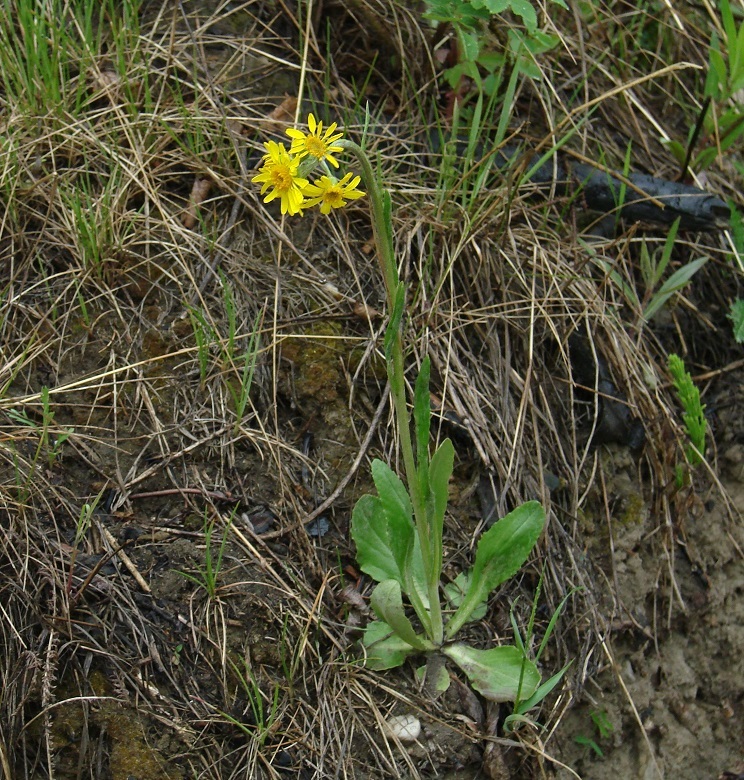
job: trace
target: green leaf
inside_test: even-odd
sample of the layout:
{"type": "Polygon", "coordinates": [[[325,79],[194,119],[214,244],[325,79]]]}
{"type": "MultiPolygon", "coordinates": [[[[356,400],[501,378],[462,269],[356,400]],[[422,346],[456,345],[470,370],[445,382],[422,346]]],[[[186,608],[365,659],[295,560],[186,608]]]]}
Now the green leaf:
{"type": "Polygon", "coordinates": [[[458,41],[460,48],[460,55],[463,60],[472,62],[477,59],[480,49],[480,35],[474,32],[468,32],[459,27],[458,32],[458,41]]]}
{"type": "MultiPolygon", "coordinates": [[[[394,245],[392,226],[392,202],[389,190],[383,188],[381,193],[383,217],[383,225],[379,227],[385,231],[385,235],[388,248],[392,252],[394,245]]],[[[394,266],[394,274],[396,283],[398,283],[397,267],[394,266]]]]}
{"type": "Polygon", "coordinates": [[[729,317],[733,323],[734,337],[737,343],[744,343],[744,299],[738,298],[731,306],[729,317]]]}
{"type": "Polygon", "coordinates": [[[505,646],[484,650],[479,650],[460,643],[443,647],[442,652],[461,668],[468,678],[472,686],[486,698],[495,702],[515,701],[518,696],[533,696],[540,682],[540,675],[534,663],[525,658],[515,646],[505,646]]]}
{"type": "Polygon", "coordinates": [[[363,639],[363,644],[367,651],[365,666],[370,669],[380,671],[397,667],[403,664],[408,656],[418,651],[395,634],[389,625],[381,621],[373,621],[366,627],[363,639]]]}
{"type": "MultiPolygon", "coordinates": [[[[357,549],[357,560],[361,569],[378,582],[390,579],[397,581],[403,591],[411,596],[413,590],[424,608],[428,608],[429,601],[420,542],[412,524],[410,502],[402,482],[382,462],[376,461],[372,464],[378,490],[382,487],[383,498],[365,494],[357,502],[352,513],[351,534],[357,549]]],[[[425,616],[419,615],[424,622],[425,616]]]]}
{"type": "Polygon", "coordinates": [[[382,581],[374,590],[370,600],[372,608],[377,616],[391,627],[396,635],[413,648],[420,651],[432,650],[436,647],[423,637],[416,634],[410,621],[405,614],[402,599],[400,583],[393,579],[382,581]]]}
{"type": "Polygon", "coordinates": [[[680,142],[669,139],[662,139],[662,142],[673,156],[678,163],[683,163],[686,156],[686,149],[680,142]]]}
{"type": "MultiPolygon", "coordinates": [[[[388,538],[388,544],[392,552],[400,572],[405,572],[409,555],[414,541],[414,526],[412,517],[413,511],[411,502],[405,486],[398,476],[382,460],[374,459],[372,465],[372,476],[379,495],[379,499],[384,510],[387,514],[388,538]]],[[[404,583],[396,577],[400,583],[404,583]]]]}
{"type": "Polygon", "coordinates": [[[471,0],[471,4],[474,8],[479,9],[484,8],[488,10],[492,15],[496,15],[502,13],[510,7],[512,0],[471,0]]]}
{"type": "Polygon", "coordinates": [[[720,5],[721,15],[727,41],[727,46],[730,56],[735,55],[736,51],[737,32],[736,25],[728,0],[720,0],[720,5]]]}
{"type": "Polygon", "coordinates": [[[527,559],[538,539],[545,523],[545,510],[538,501],[529,501],[515,509],[491,527],[479,540],[473,572],[473,580],[484,582],[488,593],[515,574],[527,559]]]}
{"type": "Polygon", "coordinates": [[[429,472],[430,499],[433,503],[431,520],[435,523],[433,538],[438,539],[442,538],[443,521],[449,499],[449,481],[453,471],[454,459],[454,448],[450,439],[445,439],[436,450],[431,460],[429,472]]]}
{"type": "MultiPolygon", "coordinates": [[[[399,281],[394,292],[395,297],[394,302],[393,309],[390,315],[390,320],[386,329],[384,340],[384,350],[389,373],[393,365],[392,356],[393,347],[396,339],[400,331],[402,318],[405,305],[405,284],[399,281]]],[[[403,378],[399,378],[401,382],[403,378]]]]}
{"type": "Polygon", "coordinates": [[[705,95],[716,100],[720,99],[727,80],[727,70],[724,58],[719,51],[713,48],[709,49],[709,61],[710,67],[704,90],[705,95]]]}
{"type": "Polygon", "coordinates": [[[476,555],[468,590],[464,601],[447,625],[445,631],[447,637],[451,638],[470,617],[473,611],[487,599],[490,592],[516,573],[526,560],[537,541],[545,523],[545,510],[538,501],[530,501],[518,507],[492,526],[481,538],[478,544],[476,555]]]}
{"type": "Polygon", "coordinates": [[[656,286],[660,280],[669,263],[681,220],[681,217],[677,217],[670,227],[670,229],[664,244],[660,259],[656,268],[651,287],[656,286]]]}
{"type": "Polygon", "coordinates": [[[412,523],[412,505],[404,483],[390,468],[387,464],[378,459],[374,459],[372,465],[372,476],[381,501],[387,510],[396,515],[403,517],[412,523]]]}
{"type": "Polygon", "coordinates": [[[352,512],[351,533],[357,549],[357,560],[361,569],[376,581],[394,579],[403,584],[403,578],[391,541],[389,515],[379,498],[371,495],[363,495],[357,502],[352,512]]]}
{"type": "MultiPolygon", "coordinates": [[[[470,581],[472,577],[472,571],[460,572],[454,580],[444,586],[444,594],[449,604],[453,609],[457,609],[462,603],[469,587],[470,581]]],[[[483,602],[474,609],[469,617],[468,622],[479,620],[486,616],[487,608],[486,602],[483,602]]]]}
{"type": "Polygon", "coordinates": [[[527,712],[538,704],[558,685],[573,662],[569,661],[562,669],[539,686],[535,692],[525,700],[521,701],[515,709],[515,713],[522,714],[527,712]]]}
{"type": "Polygon", "coordinates": [[[666,302],[673,294],[687,285],[695,274],[701,269],[708,259],[707,257],[702,257],[690,262],[673,273],[664,283],[653,297],[644,311],[643,315],[644,319],[648,321],[666,302]]]}
{"type": "Polygon", "coordinates": [[[429,459],[429,433],[431,429],[431,400],[429,396],[429,377],[432,370],[428,354],[421,363],[421,369],[416,379],[416,385],[413,392],[413,415],[416,431],[416,464],[421,482],[427,482],[421,485],[421,491],[423,495],[428,495],[428,485],[429,475],[428,471],[429,459]]]}
{"type": "Polygon", "coordinates": [[[516,14],[520,16],[528,32],[533,34],[537,29],[537,18],[535,10],[531,3],[526,0],[511,0],[511,10],[516,14]]]}

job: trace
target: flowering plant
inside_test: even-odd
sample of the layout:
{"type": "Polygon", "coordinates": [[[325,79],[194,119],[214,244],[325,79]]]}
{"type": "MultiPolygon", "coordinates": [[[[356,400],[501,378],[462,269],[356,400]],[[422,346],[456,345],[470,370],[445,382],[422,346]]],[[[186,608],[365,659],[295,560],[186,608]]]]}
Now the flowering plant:
{"type": "Polygon", "coordinates": [[[363,197],[365,193],[357,189],[361,177],[348,173],[338,180],[328,166],[339,167],[335,154],[342,151],[344,146],[335,144],[344,134],[335,132],[337,128],[336,122],[325,128],[311,113],[308,118],[309,134],[293,128],[286,131],[292,140],[289,152],[285,149],[284,144],[271,141],[265,143],[266,152],[261,169],[251,181],[262,184],[261,194],[268,192],[264,200],[268,203],[279,197],[281,201],[281,214],[302,215],[304,209],[318,205],[323,214],[329,214],[332,209],[344,207],[348,201],[363,197]],[[306,177],[320,165],[326,173],[312,184],[306,177]]]}
{"type": "Polygon", "coordinates": [[[515,713],[520,715],[541,700],[562,677],[564,669],[541,686],[537,664],[528,656],[525,642],[515,636],[519,645],[501,645],[484,651],[453,640],[464,624],[482,616],[489,593],[519,570],[536,543],[545,523],[545,509],[536,501],[527,502],[493,525],[479,540],[472,570],[460,574],[454,582],[442,588],[443,526],[448,498],[448,485],[454,466],[454,446],[447,438],[430,454],[429,446],[431,414],[429,390],[430,365],[428,357],[423,360],[415,385],[410,414],[406,390],[402,327],[407,289],[399,277],[394,254],[390,193],[381,186],[363,149],[338,132],[335,122],[326,128],[311,114],[308,119],[309,132],[293,129],[286,130],[292,142],[288,152],[281,143],[267,142],[263,165],[253,182],[261,183],[266,202],[281,197],[282,213],[299,214],[317,204],[325,215],[353,200],[369,194],[373,231],[388,300],[389,320],[384,339],[385,360],[408,487],[383,461],[373,460],[372,474],[378,495],[363,495],[353,509],[351,529],[361,570],[378,582],[370,601],[377,618],[367,626],[363,642],[367,667],[380,670],[399,666],[410,656],[423,653],[427,658],[427,674],[434,689],[443,690],[450,681],[442,660],[449,657],[466,675],[475,689],[491,700],[516,702],[515,713]],[[335,155],[349,150],[360,164],[361,176],[345,173],[339,180],[331,170],[340,167],[335,155]],[[306,179],[318,165],[326,172],[312,184],[306,179]],[[405,594],[419,624],[415,628],[402,599],[405,594]],[[363,178],[367,194],[357,188],[363,178]]]}

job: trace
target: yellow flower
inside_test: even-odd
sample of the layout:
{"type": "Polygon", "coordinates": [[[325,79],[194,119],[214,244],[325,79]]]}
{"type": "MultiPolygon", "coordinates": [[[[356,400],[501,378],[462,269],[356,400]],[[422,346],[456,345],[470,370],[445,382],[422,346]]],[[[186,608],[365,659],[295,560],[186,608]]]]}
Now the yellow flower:
{"type": "Polygon", "coordinates": [[[361,180],[359,176],[352,177],[353,173],[347,173],[341,180],[337,181],[327,176],[323,176],[314,183],[304,187],[303,194],[308,198],[303,207],[308,208],[319,204],[322,214],[329,214],[333,208],[341,208],[347,205],[347,201],[363,197],[365,193],[356,189],[361,180]]]}
{"type": "Polygon", "coordinates": [[[287,129],[286,132],[292,140],[290,153],[298,156],[299,159],[309,155],[320,161],[325,160],[338,169],[339,163],[332,154],[343,151],[343,147],[333,144],[342,137],[344,133],[335,133],[337,126],[335,122],[324,130],[322,122],[317,122],[312,112],[308,117],[308,125],[310,132],[306,133],[294,128],[287,129]]]}
{"type": "Polygon", "coordinates": [[[303,189],[309,184],[307,179],[301,178],[298,174],[298,168],[301,160],[297,157],[293,158],[286,150],[283,144],[269,141],[264,144],[267,151],[263,158],[264,162],[257,175],[253,177],[252,182],[261,184],[261,196],[270,188],[269,193],[263,201],[267,203],[277,198],[281,198],[281,213],[290,215],[301,214],[304,203],[303,189]]]}

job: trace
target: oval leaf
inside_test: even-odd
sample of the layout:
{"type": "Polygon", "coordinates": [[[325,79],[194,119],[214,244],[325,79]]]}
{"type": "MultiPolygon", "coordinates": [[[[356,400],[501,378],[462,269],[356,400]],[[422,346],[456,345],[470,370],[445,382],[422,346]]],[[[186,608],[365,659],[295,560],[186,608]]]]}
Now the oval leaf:
{"type": "Polygon", "coordinates": [[[462,604],[446,626],[446,635],[449,639],[454,636],[478,606],[486,601],[490,592],[517,572],[527,559],[542,531],[545,521],[545,510],[538,501],[530,501],[517,508],[493,525],[481,538],[478,544],[475,563],[470,575],[467,592],[462,604]]]}
{"type": "Polygon", "coordinates": [[[479,650],[460,643],[444,647],[442,652],[458,665],[467,676],[473,688],[479,692],[487,699],[498,702],[514,701],[531,697],[537,689],[540,682],[540,675],[535,665],[530,661],[514,646],[505,646],[484,650],[479,650]]]}
{"type": "Polygon", "coordinates": [[[379,498],[371,495],[364,495],[357,502],[352,513],[351,534],[357,549],[357,560],[361,569],[372,578],[379,582],[393,578],[403,586],[403,576],[390,542],[390,526],[388,514],[379,498]]]}
{"type": "Polygon", "coordinates": [[[394,633],[389,625],[381,621],[374,621],[366,627],[363,639],[363,644],[367,650],[365,665],[369,669],[380,671],[397,667],[403,664],[407,657],[417,651],[394,633]]]}
{"type": "Polygon", "coordinates": [[[401,586],[396,580],[391,579],[380,583],[374,590],[370,600],[370,604],[376,615],[389,625],[398,637],[402,639],[412,647],[420,651],[434,649],[433,645],[422,637],[416,634],[410,621],[405,614],[402,601],[401,586]]]}

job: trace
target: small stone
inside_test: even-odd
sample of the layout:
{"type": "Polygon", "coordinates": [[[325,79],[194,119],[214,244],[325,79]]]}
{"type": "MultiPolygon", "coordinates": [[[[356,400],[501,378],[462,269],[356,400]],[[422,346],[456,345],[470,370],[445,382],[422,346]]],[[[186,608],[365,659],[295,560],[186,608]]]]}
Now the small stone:
{"type": "Polygon", "coordinates": [[[402,742],[413,742],[417,740],[421,733],[421,722],[411,714],[390,716],[385,723],[385,728],[389,735],[396,737],[402,742]]]}

